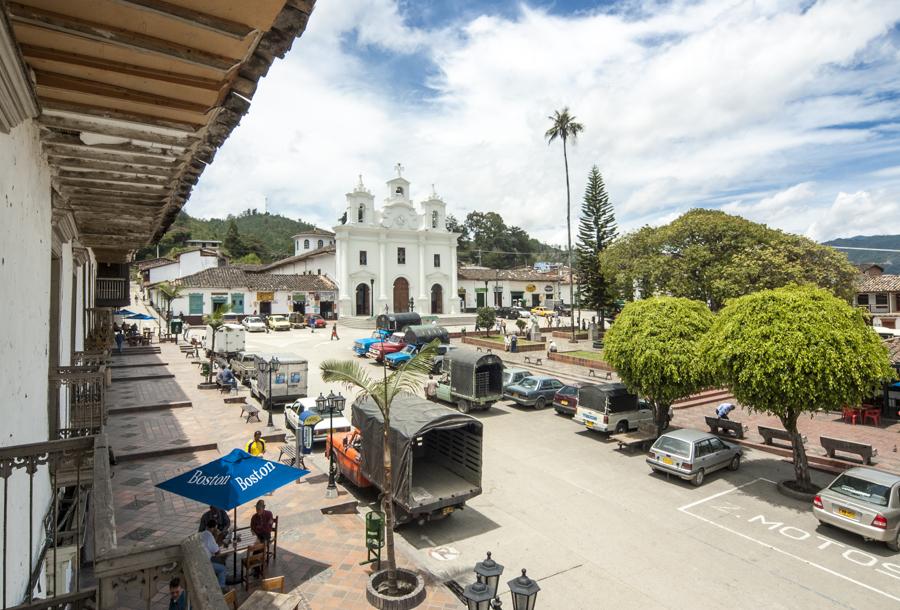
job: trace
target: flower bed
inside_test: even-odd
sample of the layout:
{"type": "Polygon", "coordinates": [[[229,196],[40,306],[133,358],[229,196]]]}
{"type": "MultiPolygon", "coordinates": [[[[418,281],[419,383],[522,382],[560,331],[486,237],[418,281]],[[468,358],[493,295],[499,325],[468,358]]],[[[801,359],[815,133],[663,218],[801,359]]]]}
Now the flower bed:
{"type": "MultiPolygon", "coordinates": [[[[554,329],[552,332],[552,336],[555,338],[566,339],[570,339],[572,335],[571,330],[565,331],[567,330],[554,329]]],[[[575,336],[576,340],[587,340],[589,337],[589,333],[584,331],[576,331],[575,336]]]]}
{"type": "MultiPolygon", "coordinates": [[[[502,336],[490,336],[486,337],[482,336],[477,337],[470,335],[462,339],[463,343],[474,345],[480,347],[486,347],[495,350],[503,351],[504,347],[504,341],[502,336]]],[[[520,338],[517,342],[517,352],[545,351],[546,347],[543,342],[535,342],[520,338]]]]}
{"type": "Polygon", "coordinates": [[[549,359],[569,364],[573,364],[590,368],[613,371],[612,367],[602,359],[602,352],[590,352],[582,350],[567,352],[557,352],[549,354],[549,359]]]}

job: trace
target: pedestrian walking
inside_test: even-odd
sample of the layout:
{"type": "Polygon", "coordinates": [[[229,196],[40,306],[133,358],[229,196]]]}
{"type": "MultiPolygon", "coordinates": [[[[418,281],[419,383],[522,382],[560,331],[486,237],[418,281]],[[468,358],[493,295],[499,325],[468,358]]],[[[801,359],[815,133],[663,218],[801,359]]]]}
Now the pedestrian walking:
{"type": "Polygon", "coordinates": [[[504,351],[508,352],[509,350],[510,352],[511,339],[509,335],[504,335],[504,351]]]}
{"type": "Polygon", "coordinates": [[[518,339],[514,334],[510,339],[510,351],[513,353],[517,353],[517,343],[518,339]]]}
{"type": "Polygon", "coordinates": [[[331,335],[330,340],[339,340],[339,338],[337,330],[336,323],[334,323],[332,327],[332,331],[331,335]]]}
{"type": "Polygon", "coordinates": [[[124,341],[124,334],[120,328],[115,335],[115,341],[117,345],[117,350],[121,355],[124,341]]]}
{"type": "Polygon", "coordinates": [[[247,453],[253,456],[260,456],[264,454],[266,449],[266,443],[264,439],[262,439],[260,430],[255,430],[253,438],[247,445],[246,448],[247,453]]]}

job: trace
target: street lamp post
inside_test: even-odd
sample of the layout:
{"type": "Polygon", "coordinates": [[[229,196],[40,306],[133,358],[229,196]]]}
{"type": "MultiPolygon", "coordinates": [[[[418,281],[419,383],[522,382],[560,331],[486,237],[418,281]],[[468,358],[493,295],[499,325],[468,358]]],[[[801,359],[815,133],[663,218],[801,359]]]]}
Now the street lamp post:
{"type": "Polygon", "coordinates": [[[336,396],[332,390],[326,398],[320,391],[320,395],[316,400],[317,412],[322,413],[326,408],[329,415],[329,476],[328,485],[326,489],[326,498],[331,499],[335,498],[338,494],[335,477],[334,451],[333,426],[333,415],[335,410],[339,411],[343,411],[346,400],[340,393],[336,396]]]}
{"type": "Polygon", "coordinates": [[[369,280],[370,282],[370,319],[374,317],[374,278],[373,278],[369,280]]]}
{"type": "MultiPolygon", "coordinates": [[[[499,579],[505,568],[492,559],[489,551],[485,560],[477,563],[474,570],[476,574],[476,582],[469,585],[462,591],[469,610],[502,610],[502,604],[497,594],[499,579]]],[[[526,571],[524,568],[520,576],[508,582],[512,598],[513,610],[534,610],[537,594],[541,588],[536,582],[526,576],[526,571]]]]}
{"type": "Polygon", "coordinates": [[[270,429],[274,427],[272,412],[272,397],[273,393],[272,380],[272,373],[278,371],[280,364],[278,358],[274,356],[268,361],[262,359],[259,361],[257,366],[260,372],[268,375],[268,391],[266,403],[266,407],[268,412],[268,418],[267,425],[270,429]]]}

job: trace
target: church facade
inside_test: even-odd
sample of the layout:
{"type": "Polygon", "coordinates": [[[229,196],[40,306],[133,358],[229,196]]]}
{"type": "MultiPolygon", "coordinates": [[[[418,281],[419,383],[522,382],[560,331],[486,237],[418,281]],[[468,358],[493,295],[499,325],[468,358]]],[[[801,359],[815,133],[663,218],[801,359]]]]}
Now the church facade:
{"type": "Polygon", "coordinates": [[[334,227],[336,253],[336,274],[339,287],[339,310],[341,315],[368,316],[390,311],[395,312],[415,311],[422,314],[456,314],[459,309],[457,277],[457,241],[460,234],[449,232],[446,227],[446,205],[433,190],[431,196],[416,206],[410,197],[410,182],[402,177],[402,165],[395,166],[398,176],[387,182],[388,194],[380,208],[376,209],[374,195],[364,185],[361,178],[352,192],[346,194],[346,218],[345,223],[334,227]]]}

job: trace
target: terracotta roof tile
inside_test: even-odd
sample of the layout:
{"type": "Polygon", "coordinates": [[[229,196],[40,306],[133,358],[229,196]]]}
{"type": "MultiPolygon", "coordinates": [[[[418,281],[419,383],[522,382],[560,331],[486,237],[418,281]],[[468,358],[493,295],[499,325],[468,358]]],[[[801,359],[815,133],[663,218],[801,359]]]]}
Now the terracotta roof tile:
{"type": "Polygon", "coordinates": [[[336,249],[335,245],[329,245],[315,250],[276,261],[259,267],[259,271],[266,271],[280,267],[289,264],[297,262],[320,255],[334,253],[336,249]]]}
{"type": "MultiPolygon", "coordinates": [[[[564,268],[558,275],[556,270],[545,272],[537,271],[529,268],[519,269],[507,269],[509,270],[481,268],[461,267],[458,270],[458,280],[492,281],[497,280],[545,282],[554,282],[559,278],[562,282],[567,280],[567,272],[564,268]]],[[[575,280],[577,283],[577,275],[575,280]]]]}
{"type": "Polygon", "coordinates": [[[280,274],[274,274],[251,272],[235,266],[225,266],[206,269],[197,273],[174,280],[173,284],[187,288],[246,288],[253,291],[332,291],[336,290],[336,285],[324,275],[280,274]]]}
{"type": "Polygon", "coordinates": [[[900,275],[883,274],[878,276],[864,276],[859,279],[857,285],[857,291],[861,293],[892,292],[900,292],[900,275]]]}

